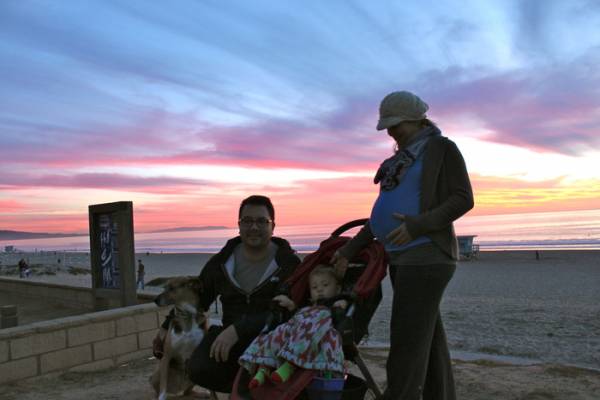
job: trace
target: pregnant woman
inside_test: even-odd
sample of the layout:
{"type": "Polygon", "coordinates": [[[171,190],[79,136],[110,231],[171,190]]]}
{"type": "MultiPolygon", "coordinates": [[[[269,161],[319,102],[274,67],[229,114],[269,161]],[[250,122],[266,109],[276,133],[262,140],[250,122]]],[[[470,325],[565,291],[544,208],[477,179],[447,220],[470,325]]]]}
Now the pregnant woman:
{"type": "Polygon", "coordinates": [[[443,293],[454,272],[458,258],[458,248],[453,222],[473,207],[473,196],[469,178],[462,155],[454,143],[442,135],[440,129],[425,116],[429,106],[413,93],[401,91],[389,94],[381,101],[377,130],[385,130],[395,142],[395,153],[381,164],[375,176],[374,183],[380,186],[379,196],[374,203],[369,221],[357,235],[334,255],[333,259],[338,273],[343,275],[350,259],[375,238],[384,244],[389,259],[391,279],[394,291],[390,329],[390,350],[386,366],[388,386],[383,397],[388,400],[452,400],[456,398],[450,358],[439,308],[443,293]]]}

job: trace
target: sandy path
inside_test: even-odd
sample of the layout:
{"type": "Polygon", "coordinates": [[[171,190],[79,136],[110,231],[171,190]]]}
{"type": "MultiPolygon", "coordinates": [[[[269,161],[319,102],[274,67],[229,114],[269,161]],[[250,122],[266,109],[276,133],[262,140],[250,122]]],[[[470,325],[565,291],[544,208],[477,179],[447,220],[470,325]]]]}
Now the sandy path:
{"type": "MultiPolygon", "coordinates": [[[[546,364],[542,365],[518,366],[485,361],[476,361],[470,362],[456,361],[454,366],[457,385],[458,398],[464,400],[597,400],[600,392],[600,372],[546,364]]],[[[67,373],[57,377],[35,379],[2,386],[0,399],[5,400],[63,399],[68,400],[92,399],[101,400],[117,399],[140,400],[147,400],[155,398],[147,382],[148,377],[156,366],[156,359],[145,359],[132,362],[108,371],[88,373],[67,373]]],[[[384,384],[385,378],[384,368],[386,351],[381,349],[363,349],[363,355],[380,386],[384,384]]],[[[221,399],[228,398],[222,394],[221,399]]]]}

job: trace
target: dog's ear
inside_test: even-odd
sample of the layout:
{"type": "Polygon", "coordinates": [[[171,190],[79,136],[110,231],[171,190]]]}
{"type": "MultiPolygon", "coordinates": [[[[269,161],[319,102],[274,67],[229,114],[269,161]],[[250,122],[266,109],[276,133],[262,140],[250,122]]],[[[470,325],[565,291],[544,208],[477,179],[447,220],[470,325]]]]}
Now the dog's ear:
{"type": "Polygon", "coordinates": [[[203,289],[203,285],[202,281],[199,277],[195,277],[191,279],[190,279],[187,284],[189,288],[195,291],[201,292],[203,289]]]}

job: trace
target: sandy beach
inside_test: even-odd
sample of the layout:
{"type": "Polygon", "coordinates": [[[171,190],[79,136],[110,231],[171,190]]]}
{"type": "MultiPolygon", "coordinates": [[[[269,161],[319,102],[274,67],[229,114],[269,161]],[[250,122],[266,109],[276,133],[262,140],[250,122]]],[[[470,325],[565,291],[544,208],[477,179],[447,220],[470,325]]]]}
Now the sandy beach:
{"type": "MultiPolygon", "coordinates": [[[[18,278],[18,271],[15,264],[23,257],[33,269],[33,274],[29,279],[36,281],[86,287],[91,287],[90,262],[89,253],[67,252],[42,252],[32,253],[0,253],[0,276],[10,276],[18,278]],[[72,268],[82,273],[69,273],[72,268]],[[78,269],[88,270],[83,272],[78,269]]],[[[201,269],[212,254],[208,253],[141,253],[136,255],[136,263],[140,258],[145,266],[146,278],[146,283],[158,277],[168,277],[186,275],[198,275],[201,269]]]]}
{"type": "MultiPolygon", "coordinates": [[[[532,251],[482,252],[477,260],[459,262],[455,276],[448,288],[441,308],[453,356],[459,399],[597,399],[600,391],[600,295],[597,289],[600,285],[599,251],[543,251],[538,261],[532,251]]],[[[68,373],[55,379],[42,378],[3,386],[0,399],[30,399],[45,398],[78,399],[94,394],[96,399],[149,399],[153,396],[146,383],[156,360],[145,359],[133,362],[111,371],[91,373],[68,373]]],[[[0,274],[18,279],[13,266],[22,257],[26,257],[35,272],[30,280],[90,287],[89,256],[84,253],[18,254],[0,253],[0,274]]],[[[211,254],[144,254],[136,255],[146,265],[146,282],[163,277],[197,274],[211,254]]],[[[370,326],[371,332],[365,357],[381,385],[385,383],[385,349],[373,347],[386,342],[387,322],[389,318],[391,288],[384,280],[384,298],[370,326]]],[[[156,292],[161,289],[148,287],[147,291],[156,292]]]]}

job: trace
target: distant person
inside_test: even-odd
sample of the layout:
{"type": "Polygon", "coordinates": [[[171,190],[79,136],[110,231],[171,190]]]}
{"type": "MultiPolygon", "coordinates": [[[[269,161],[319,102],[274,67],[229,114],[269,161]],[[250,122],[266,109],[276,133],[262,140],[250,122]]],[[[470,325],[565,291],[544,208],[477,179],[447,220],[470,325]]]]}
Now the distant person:
{"type": "Polygon", "coordinates": [[[429,106],[413,93],[402,91],[389,94],[381,101],[377,130],[387,130],[388,135],[394,139],[396,146],[394,155],[382,162],[373,181],[380,186],[379,194],[373,206],[369,220],[357,235],[333,256],[338,273],[343,274],[347,268],[349,260],[376,237],[384,246],[389,257],[390,275],[393,287],[393,300],[390,327],[390,349],[387,361],[387,387],[383,399],[455,400],[456,396],[450,357],[439,308],[443,293],[454,273],[459,253],[453,222],[472,208],[474,204],[470,181],[462,155],[454,143],[442,135],[440,130],[426,115],[429,106]]]}
{"type": "Polygon", "coordinates": [[[26,261],[22,258],[18,263],[19,272],[20,278],[26,278],[30,276],[31,275],[31,271],[26,261]]]}
{"type": "Polygon", "coordinates": [[[535,253],[536,260],[540,260],[540,254],[538,250],[536,250],[535,253]]]}
{"type": "Polygon", "coordinates": [[[144,290],[145,288],[145,284],[144,280],[145,274],[145,267],[141,260],[139,258],[138,262],[137,275],[137,279],[136,284],[137,288],[144,290]]]}

